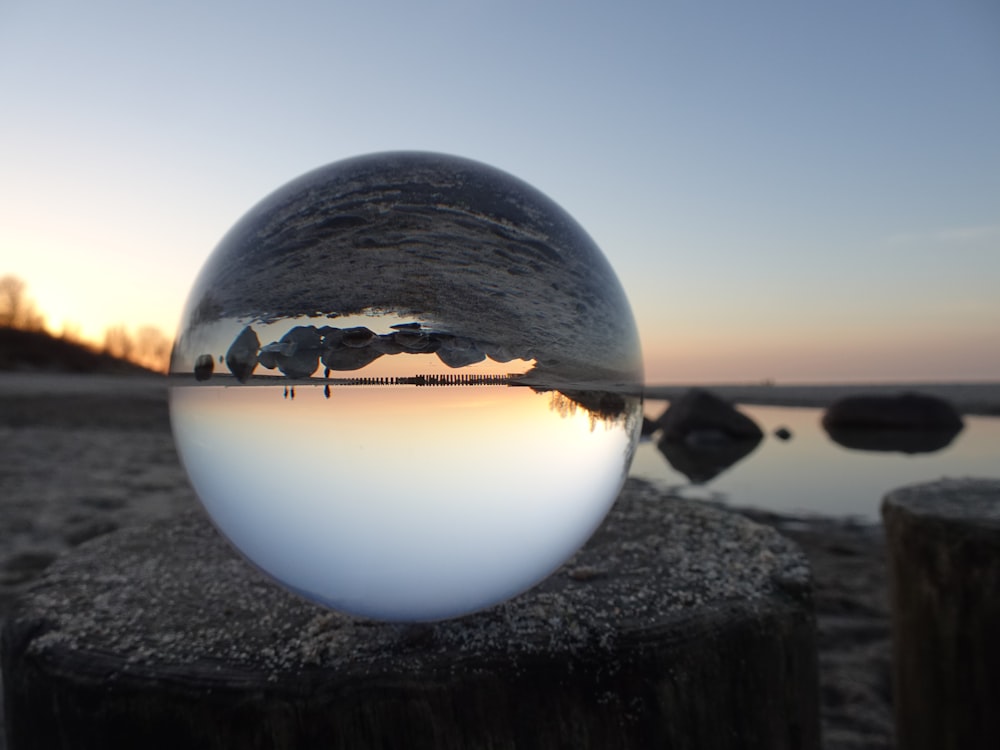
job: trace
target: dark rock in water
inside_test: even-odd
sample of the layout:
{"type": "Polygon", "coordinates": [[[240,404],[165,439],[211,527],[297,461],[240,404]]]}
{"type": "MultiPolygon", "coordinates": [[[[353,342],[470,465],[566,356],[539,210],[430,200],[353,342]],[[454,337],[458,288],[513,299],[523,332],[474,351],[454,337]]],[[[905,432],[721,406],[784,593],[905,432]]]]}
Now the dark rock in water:
{"type": "Polygon", "coordinates": [[[941,398],[915,393],[905,393],[896,395],[869,395],[846,397],[832,404],[823,416],[822,425],[832,440],[850,449],[912,453],[932,452],[945,448],[964,427],[961,417],[951,404],[941,398]]]}
{"type": "Polygon", "coordinates": [[[372,342],[371,347],[383,354],[395,355],[407,351],[406,348],[396,341],[392,333],[378,336],[372,342]]]}
{"type": "Polygon", "coordinates": [[[384,344],[393,342],[392,336],[379,336],[366,327],[362,326],[341,329],[325,326],[317,330],[321,337],[321,360],[326,370],[349,371],[360,369],[387,353],[398,353],[398,349],[384,344]]]}
{"type": "Polygon", "coordinates": [[[256,332],[248,325],[241,332],[233,342],[225,356],[226,365],[234,376],[241,382],[246,382],[252,374],[258,362],[258,354],[260,347],[260,342],[256,332]]]}
{"type": "Polygon", "coordinates": [[[869,395],[851,396],[838,400],[829,407],[823,417],[822,424],[828,431],[833,428],[844,429],[927,430],[961,431],[963,425],[961,417],[950,403],[937,397],[916,393],[908,392],[896,395],[869,395]]]}
{"type": "Polygon", "coordinates": [[[276,341],[262,347],[258,355],[258,363],[267,369],[273,369],[277,367],[280,345],[276,341]]]}
{"type": "Polygon", "coordinates": [[[197,381],[204,381],[210,379],[214,371],[214,357],[210,354],[202,354],[197,357],[194,367],[194,374],[197,381]]]}
{"type": "Polygon", "coordinates": [[[931,453],[945,448],[952,442],[959,431],[941,430],[925,430],[915,429],[905,430],[845,428],[827,428],[827,433],[832,440],[843,447],[855,450],[890,452],[899,452],[908,454],[931,453]]]}
{"type": "Polygon", "coordinates": [[[437,353],[440,360],[450,368],[459,368],[471,365],[485,360],[486,354],[472,340],[462,337],[449,337],[440,338],[441,345],[437,353]]]}
{"type": "Polygon", "coordinates": [[[366,327],[362,326],[357,326],[348,328],[342,329],[341,343],[346,347],[355,348],[361,348],[368,347],[378,337],[375,333],[366,327]]]}
{"type": "Polygon", "coordinates": [[[491,343],[480,343],[480,346],[489,358],[496,362],[501,363],[510,362],[518,357],[509,349],[503,345],[491,343]]]}
{"type": "Polygon", "coordinates": [[[441,346],[441,339],[417,329],[408,328],[398,330],[392,336],[394,341],[405,351],[420,353],[430,353],[435,351],[441,346]]]}
{"type": "Polygon", "coordinates": [[[323,326],[317,329],[321,337],[321,348],[328,349],[341,345],[344,333],[342,329],[330,326],[323,326]]]}
{"type": "Polygon", "coordinates": [[[740,412],[729,403],[710,392],[702,389],[691,389],[669,407],[656,422],[663,432],[661,442],[683,442],[693,433],[702,433],[709,436],[713,435],[722,440],[743,441],[759,441],[763,436],[763,432],[751,418],[740,412]]]}
{"type": "Polygon", "coordinates": [[[774,430],[774,435],[781,440],[786,441],[792,437],[792,433],[790,429],[784,426],[782,426],[774,430]]]}
{"type": "Polygon", "coordinates": [[[644,416],[640,434],[644,437],[647,437],[653,434],[659,428],[656,422],[644,416]]]}
{"type": "Polygon", "coordinates": [[[688,434],[689,439],[684,441],[671,441],[661,438],[657,446],[668,462],[674,469],[685,476],[694,484],[703,484],[713,479],[724,471],[750,454],[760,442],[760,438],[735,440],[718,431],[697,431],[688,434]]]}
{"type": "Polygon", "coordinates": [[[301,351],[290,357],[280,359],[278,363],[278,367],[285,376],[291,378],[308,378],[315,372],[319,364],[319,353],[315,351],[311,352],[305,351],[301,351]]]}
{"type": "Polygon", "coordinates": [[[279,343],[285,349],[276,355],[276,363],[281,372],[289,378],[306,378],[311,376],[318,368],[321,349],[322,335],[315,326],[296,326],[287,332],[281,339],[279,343]]]}
{"type": "Polygon", "coordinates": [[[382,356],[382,352],[378,351],[374,346],[362,348],[336,348],[323,353],[322,360],[325,367],[336,371],[348,371],[360,369],[382,356]]]}
{"type": "Polygon", "coordinates": [[[300,351],[308,349],[317,350],[320,348],[323,338],[321,332],[314,326],[296,326],[289,330],[280,340],[281,343],[294,344],[294,350],[290,353],[293,355],[300,351]]]}

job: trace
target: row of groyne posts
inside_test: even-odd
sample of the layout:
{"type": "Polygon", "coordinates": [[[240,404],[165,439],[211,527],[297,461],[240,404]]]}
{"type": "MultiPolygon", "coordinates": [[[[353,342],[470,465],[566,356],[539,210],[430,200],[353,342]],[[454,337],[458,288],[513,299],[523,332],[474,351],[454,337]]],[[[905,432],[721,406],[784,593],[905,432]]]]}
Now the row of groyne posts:
{"type": "Polygon", "coordinates": [[[397,377],[364,377],[328,379],[330,385],[363,386],[391,386],[404,385],[427,386],[468,386],[513,385],[519,377],[517,373],[499,374],[472,374],[444,373],[397,377]]]}
{"type": "MultiPolygon", "coordinates": [[[[206,532],[201,516],[179,517],[144,531],[142,553],[149,564],[135,564],[136,534],[125,530],[107,535],[52,564],[55,573],[6,620],[1,641],[8,750],[172,748],[415,748],[419,750],[500,747],[526,749],[737,748],[741,750],[820,750],[819,681],[812,583],[805,560],[776,530],[757,528],[723,510],[680,499],[649,504],[641,493],[623,494],[609,518],[615,534],[595,537],[600,568],[585,563],[557,574],[557,586],[455,623],[367,623],[365,628],[264,588],[250,567],[236,564],[218,535],[206,532]],[[686,566],[665,568],[663,538],[682,551],[686,566]],[[214,561],[216,575],[191,578],[191,560],[214,561]],[[222,653],[213,644],[219,631],[242,647],[222,653]],[[105,608],[118,601],[130,603],[114,619],[105,608]],[[716,571],[712,579],[683,571],[716,571]],[[273,650],[281,660],[258,663],[273,650]]],[[[1000,742],[1000,479],[953,479],[900,488],[883,498],[892,634],[892,690],[898,750],[997,750],[1000,742]]],[[[424,378],[423,385],[445,385],[460,378],[424,378]]],[[[442,464],[442,481],[453,479],[442,464]]]]}

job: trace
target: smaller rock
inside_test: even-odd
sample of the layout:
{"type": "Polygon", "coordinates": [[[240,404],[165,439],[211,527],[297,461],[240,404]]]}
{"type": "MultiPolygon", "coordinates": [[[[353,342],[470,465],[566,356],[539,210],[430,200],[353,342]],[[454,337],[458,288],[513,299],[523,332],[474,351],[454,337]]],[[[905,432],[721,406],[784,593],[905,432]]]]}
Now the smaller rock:
{"type": "Polygon", "coordinates": [[[790,429],[784,426],[781,426],[774,430],[774,436],[783,441],[787,441],[791,438],[793,434],[790,429]]]}
{"type": "Polygon", "coordinates": [[[364,348],[370,346],[377,337],[375,333],[366,327],[361,326],[346,328],[341,330],[341,334],[340,342],[343,346],[351,348],[364,348]]]}
{"type": "Polygon", "coordinates": [[[459,368],[471,365],[483,361],[487,355],[470,339],[462,337],[439,337],[440,347],[436,354],[444,364],[451,368],[459,368]]]}
{"type": "Polygon", "coordinates": [[[690,390],[672,404],[656,422],[663,433],[661,440],[667,442],[684,442],[691,433],[721,435],[723,439],[759,441],[763,437],[763,433],[757,424],[748,416],[740,412],[729,403],[709,391],[695,388],[690,390]]]}
{"type": "Polygon", "coordinates": [[[214,371],[214,357],[210,354],[202,354],[197,357],[194,367],[194,374],[197,381],[204,381],[209,380],[214,371]]]}

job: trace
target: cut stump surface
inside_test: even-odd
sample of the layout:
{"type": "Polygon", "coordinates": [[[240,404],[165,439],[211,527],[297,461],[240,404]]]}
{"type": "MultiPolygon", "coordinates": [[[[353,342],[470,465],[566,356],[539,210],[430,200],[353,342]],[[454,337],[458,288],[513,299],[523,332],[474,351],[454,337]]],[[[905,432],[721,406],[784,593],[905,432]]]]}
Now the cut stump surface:
{"type": "Polygon", "coordinates": [[[810,575],[805,559],[792,543],[768,527],[696,502],[666,499],[655,488],[631,480],[600,531],[569,563],[532,591],[487,611],[445,622],[409,625],[377,623],[327,611],[287,593],[235,555],[201,514],[192,513],[142,529],[123,530],[85,544],[54,563],[9,619],[2,635],[9,750],[36,748],[384,748],[818,748],[816,649],[810,575]]]}

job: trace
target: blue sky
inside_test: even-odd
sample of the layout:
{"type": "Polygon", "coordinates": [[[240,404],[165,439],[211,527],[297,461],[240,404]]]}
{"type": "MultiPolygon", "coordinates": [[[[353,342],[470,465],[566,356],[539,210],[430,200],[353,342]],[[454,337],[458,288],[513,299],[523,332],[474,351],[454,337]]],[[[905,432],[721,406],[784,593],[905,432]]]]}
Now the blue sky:
{"type": "Polygon", "coordinates": [[[443,151],[485,161],[533,183],[574,215],[606,252],[629,293],[641,330],[650,381],[997,379],[1000,368],[1000,6],[988,0],[921,1],[584,3],[578,2],[171,3],[5,1],[0,11],[0,271],[23,277],[54,330],[70,319],[95,339],[114,322],[174,329],[190,284],[221,235],[258,199],[306,170],[350,155],[399,148],[443,151]]]}

